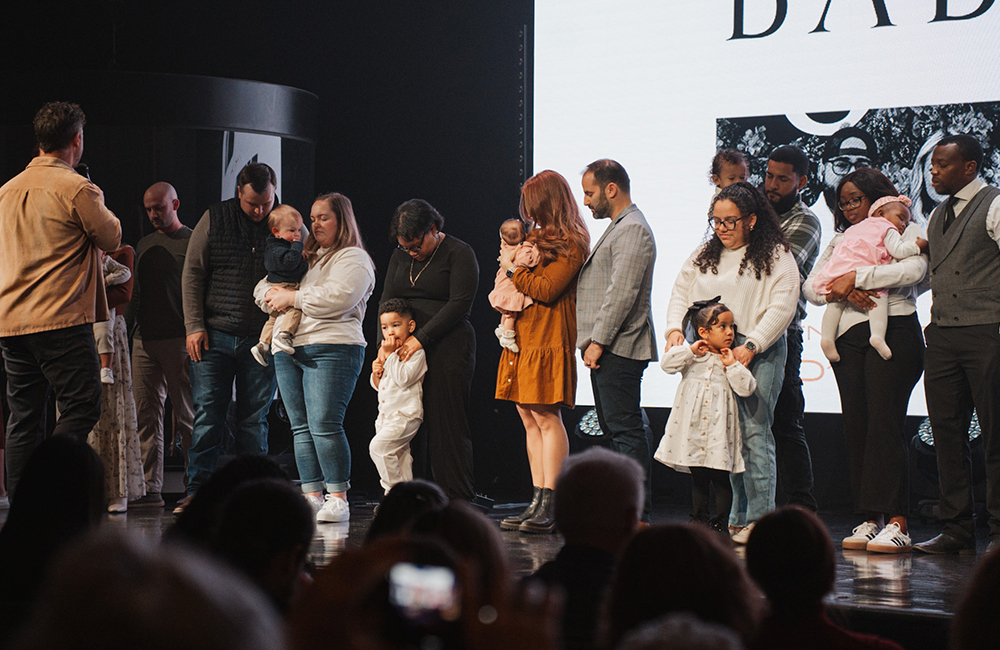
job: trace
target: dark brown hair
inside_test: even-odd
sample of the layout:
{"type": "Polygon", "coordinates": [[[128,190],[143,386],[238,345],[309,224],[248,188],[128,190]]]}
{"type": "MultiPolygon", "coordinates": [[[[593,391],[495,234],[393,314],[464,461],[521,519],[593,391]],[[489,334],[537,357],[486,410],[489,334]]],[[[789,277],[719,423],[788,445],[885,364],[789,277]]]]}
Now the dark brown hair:
{"type": "MultiPolygon", "coordinates": [[[[770,274],[775,255],[775,249],[782,247],[786,252],[791,248],[779,225],[775,211],[769,200],[758,189],[746,182],[737,182],[721,190],[712,201],[708,215],[712,218],[716,202],[727,200],[735,204],[743,219],[755,214],[757,221],[753,230],[743,231],[749,233],[747,250],[740,265],[738,274],[741,275],[750,266],[758,280],[764,275],[770,274]]],[[[714,274],[718,274],[717,266],[721,255],[723,243],[713,229],[709,238],[693,263],[703,274],[710,270],[714,274]]],[[[737,223],[737,227],[747,228],[745,221],[737,223]]]]}
{"type": "Polygon", "coordinates": [[[50,153],[62,150],[70,146],[76,134],[82,131],[86,123],[86,118],[83,112],[77,104],[65,102],[51,102],[45,104],[36,114],[33,121],[35,135],[41,152],[50,153]]]}

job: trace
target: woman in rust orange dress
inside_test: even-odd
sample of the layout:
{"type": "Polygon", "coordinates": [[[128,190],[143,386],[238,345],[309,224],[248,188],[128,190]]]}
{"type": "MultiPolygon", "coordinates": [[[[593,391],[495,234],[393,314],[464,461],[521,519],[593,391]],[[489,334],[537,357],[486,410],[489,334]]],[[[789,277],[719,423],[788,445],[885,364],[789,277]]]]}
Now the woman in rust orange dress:
{"type": "Polygon", "coordinates": [[[552,507],[552,492],[563,461],[568,453],[568,439],[561,415],[561,407],[574,407],[577,376],[575,356],[576,324],[576,286],[578,273],[589,252],[589,234],[567,181],[557,172],[546,170],[530,178],[521,189],[520,216],[530,226],[528,238],[540,252],[540,263],[532,269],[516,267],[512,251],[501,251],[500,262],[518,290],[534,301],[523,311],[516,324],[519,353],[503,349],[498,370],[496,398],[515,402],[525,428],[527,452],[534,490],[532,502],[523,513],[503,520],[501,528],[534,533],[551,533],[555,526],[552,507]]]}

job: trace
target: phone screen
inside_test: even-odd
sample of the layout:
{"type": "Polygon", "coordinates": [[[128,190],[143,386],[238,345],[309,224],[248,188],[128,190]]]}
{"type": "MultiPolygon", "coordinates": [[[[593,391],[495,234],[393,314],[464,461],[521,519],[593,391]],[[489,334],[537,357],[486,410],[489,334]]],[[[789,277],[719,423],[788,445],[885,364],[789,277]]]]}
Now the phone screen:
{"type": "Polygon", "coordinates": [[[414,627],[434,628],[440,624],[457,620],[460,612],[459,593],[454,572],[449,568],[441,566],[430,566],[407,563],[398,563],[390,569],[388,578],[389,584],[389,602],[405,621],[414,627]]]}

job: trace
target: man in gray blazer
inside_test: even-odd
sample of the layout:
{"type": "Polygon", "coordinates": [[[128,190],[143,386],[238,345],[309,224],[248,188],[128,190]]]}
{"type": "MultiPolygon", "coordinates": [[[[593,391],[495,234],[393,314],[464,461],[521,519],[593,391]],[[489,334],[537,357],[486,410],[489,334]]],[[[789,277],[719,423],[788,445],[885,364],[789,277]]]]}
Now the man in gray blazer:
{"type": "Polygon", "coordinates": [[[646,425],[640,404],[640,389],[643,372],[650,361],[657,361],[657,355],[651,309],[652,276],[656,253],[653,234],[641,211],[631,202],[629,178],[624,168],[614,160],[602,159],[589,164],[583,176],[584,201],[596,219],[610,219],[611,223],[595,245],[580,272],[577,295],[578,347],[590,372],[595,404],[601,428],[610,440],[612,449],[635,459],[643,467],[646,477],[646,500],[641,521],[648,522],[651,508],[650,471],[650,451],[646,425]]]}

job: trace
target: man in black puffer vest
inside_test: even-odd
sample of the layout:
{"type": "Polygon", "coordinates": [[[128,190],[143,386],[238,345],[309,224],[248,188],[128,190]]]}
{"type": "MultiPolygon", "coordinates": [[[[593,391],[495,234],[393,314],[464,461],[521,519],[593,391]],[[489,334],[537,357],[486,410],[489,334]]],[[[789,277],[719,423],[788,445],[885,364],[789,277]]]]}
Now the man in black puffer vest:
{"type": "Polygon", "coordinates": [[[276,175],[272,168],[263,163],[250,163],[238,175],[238,197],[211,206],[201,218],[190,239],[182,277],[187,350],[192,360],[190,374],[195,415],[188,466],[187,498],[177,507],[179,511],[214,471],[219,454],[229,404],[232,398],[234,379],[236,384],[236,453],[266,454],[268,426],[266,418],[276,386],[273,364],[263,367],[254,360],[251,351],[268,316],[254,304],[253,290],[258,281],[265,276],[264,259],[265,242],[270,233],[267,218],[276,202],[276,175]]]}

